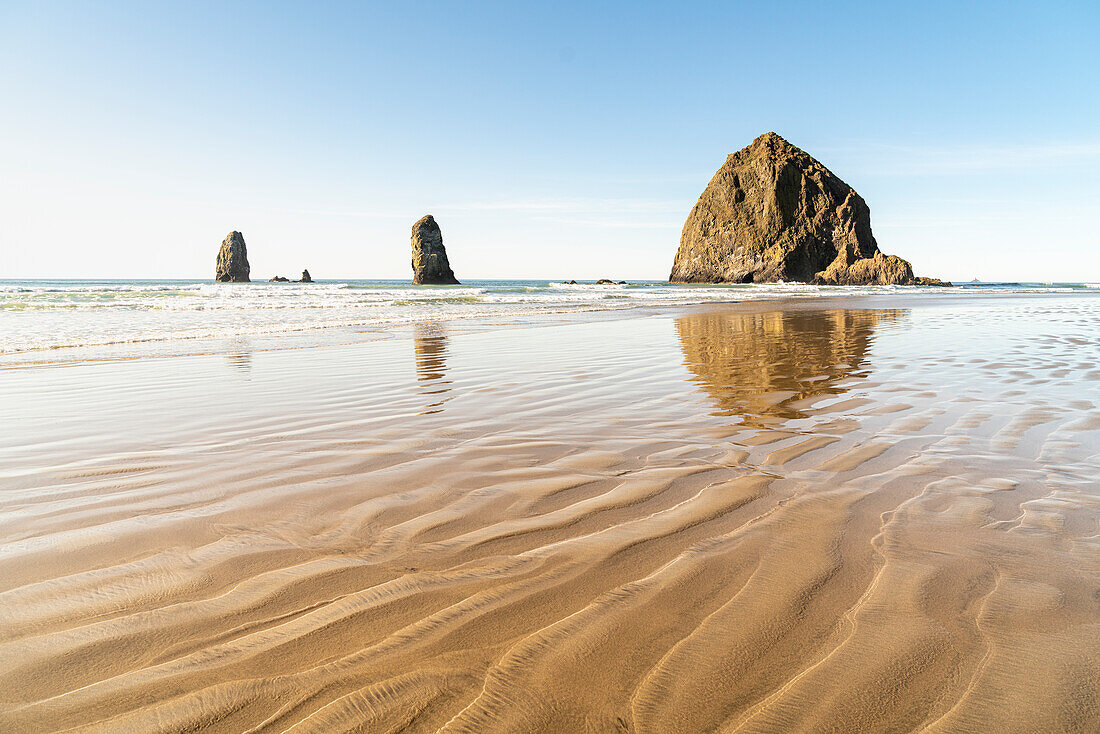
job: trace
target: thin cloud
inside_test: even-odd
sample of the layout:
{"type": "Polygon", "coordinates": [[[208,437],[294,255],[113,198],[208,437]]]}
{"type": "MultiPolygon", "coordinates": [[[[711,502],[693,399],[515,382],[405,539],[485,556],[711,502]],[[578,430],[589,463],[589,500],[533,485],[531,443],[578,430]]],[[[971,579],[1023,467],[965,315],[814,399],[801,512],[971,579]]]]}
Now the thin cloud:
{"type": "Polygon", "coordinates": [[[1100,158],[1100,142],[1078,142],[1007,146],[963,146],[944,148],[898,145],[879,143],[864,143],[859,146],[825,149],[829,153],[847,155],[861,162],[861,173],[869,175],[956,174],[1010,170],[1058,167],[1070,165],[1094,165],[1100,158]]]}
{"type": "Polygon", "coordinates": [[[577,214],[652,214],[681,213],[690,208],[690,204],[681,201],[633,199],[592,198],[551,198],[462,203],[437,207],[440,211],[508,211],[521,213],[566,212],[577,214]]]}
{"type": "MultiPolygon", "coordinates": [[[[533,216],[537,218],[555,221],[590,221],[596,226],[615,226],[598,219],[599,215],[617,216],[632,215],[667,215],[686,216],[692,203],[680,201],[633,199],[578,198],[548,198],[455,203],[429,207],[435,212],[450,213],[502,212],[533,216]],[[550,218],[543,215],[556,214],[561,218],[550,218]]],[[[371,218],[407,218],[400,208],[385,210],[352,210],[287,207],[261,207],[259,208],[291,214],[313,216],[371,218]]],[[[648,226],[636,223],[632,226],[648,226]]]]}
{"type": "Polygon", "coordinates": [[[650,229],[678,229],[682,228],[682,222],[648,222],[636,220],[561,217],[536,216],[535,220],[575,226],[582,226],[592,228],[650,229]]]}

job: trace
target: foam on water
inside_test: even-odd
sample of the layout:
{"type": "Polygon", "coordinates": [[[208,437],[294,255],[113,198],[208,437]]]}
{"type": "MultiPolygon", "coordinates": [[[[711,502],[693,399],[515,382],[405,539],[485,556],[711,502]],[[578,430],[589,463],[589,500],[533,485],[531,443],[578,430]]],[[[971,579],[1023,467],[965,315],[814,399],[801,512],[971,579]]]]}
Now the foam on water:
{"type": "MultiPolygon", "coordinates": [[[[835,287],[785,283],[761,285],[672,285],[662,282],[637,282],[626,285],[569,284],[543,281],[469,281],[462,286],[413,287],[406,281],[360,280],[318,282],[313,284],[224,284],[196,281],[124,281],[0,280],[0,364],[44,361],[43,352],[208,339],[223,339],[305,333],[343,328],[374,329],[428,321],[495,318],[536,318],[556,314],[716,302],[892,293],[1004,292],[1076,290],[1096,288],[1097,284],[974,283],[950,289],[902,287],[835,287]]],[[[138,351],[116,348],[111,356],[130,356],[138,351]]]]}

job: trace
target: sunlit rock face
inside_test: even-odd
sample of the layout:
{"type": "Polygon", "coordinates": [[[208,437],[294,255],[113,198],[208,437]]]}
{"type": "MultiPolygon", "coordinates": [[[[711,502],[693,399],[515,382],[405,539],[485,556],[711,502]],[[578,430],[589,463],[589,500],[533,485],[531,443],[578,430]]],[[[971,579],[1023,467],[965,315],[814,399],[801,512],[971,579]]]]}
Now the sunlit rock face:
{"type": "Polygon", "coordinates": [[[786,281],[841,285],[937,285],[939,281],[915,277],[908,261],[881,253],[871,230],[869,208],[861,196],[818,161],[771,131],[758,137],[751,145],[729,156],[710,182],[686,220],[670,277],[670,282],[741,283],[786,281]]]}
{"type": "Polygon", "coordinates": [[[411,241],[412,255],[413,284],[459,284],[451,268],[443,242],[441,231],[432,215],[427,215],[413,224],[411,241]]]}
{"type": "Polygon", "coordinates": [[[219,282],[250,282],[250,267],[248,262],[245,241],[240,231],[232,231],[224,240],[219,250],[216,262],[216,271],[215,280],[219,282]]]}
{"type": "Polygon", "coordinates": [[[754,427],[766,427],[806,417],[807,399],[845,393],[850,379],[867,375],[868,353],[877,325],[903,318],[906,311],[893,309],[859,310],[836,309],[758,313],[719,312],[692,314],[677,319],[676,324],[687,368],[696,376],[701,387],[716,403],[717,414],[740,418],[737,422],[754,427]]]}

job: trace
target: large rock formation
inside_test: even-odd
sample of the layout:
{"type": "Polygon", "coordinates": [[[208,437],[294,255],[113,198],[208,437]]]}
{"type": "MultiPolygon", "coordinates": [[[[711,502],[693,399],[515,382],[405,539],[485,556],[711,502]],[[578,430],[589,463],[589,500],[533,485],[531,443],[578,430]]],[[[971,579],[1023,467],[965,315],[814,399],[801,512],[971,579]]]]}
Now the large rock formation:
{"type": "Polygon", "coordinates": [[[250,282],[250,268],[247,257],[246,245],[242,234],[237,231],[233,231],[226,237],[221,246],[217,257],[215,280],[219,282],[250,282]]]}
{"type": "Polygon", "coordinates": [[[815,159],[771,131],[757,138],[751,145],[729,156],[710,182],[687,219],[670,276],[670,282],[738,283],[788,281],[843,285],[874,284],[933,285],[941,281],[915,277],[908,261],[881,253],[871,232],[869,209],[861,196],[815,159]]]}
{"type": "Polygon", "coordinates": [[[440,229],[432,215],[426,215],[413,225],[411,241],[412,254],[413,284],[459,284],[450,266],[444,246],[440,229]]]}

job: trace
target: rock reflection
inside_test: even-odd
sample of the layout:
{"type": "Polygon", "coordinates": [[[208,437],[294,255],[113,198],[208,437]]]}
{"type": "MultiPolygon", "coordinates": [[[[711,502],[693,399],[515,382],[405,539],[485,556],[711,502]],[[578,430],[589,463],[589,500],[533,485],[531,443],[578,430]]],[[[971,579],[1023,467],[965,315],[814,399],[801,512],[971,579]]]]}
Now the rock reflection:
{"type": "Polygon", "coordinates": [[[252,354],[251,343],[246,340],[236,339],[233,344],[233,350],[225,354],[228,363],[233,369],[241,373],[246,380],[250,380],[252,363],[252,354]]]}
{"type": "Polygon", "coordinates": [[[420,393],[428,398],[429,402],[421,413],[425,415],[441,412],[444,404],[449,398],[451,381],[446,378],[447,339],[442,323],[417,323],[414,328],[413,342],[416,364],[416,370],[420,393]]]}
{"type": "Polygon", "coordinates": [[[715,415],[740,417],[739,423],[749,427],[770,428],[788,420],[808,417],[798,402],[811,397],[842,394],[848,389],[843,383],[846,379],[866,376],[867,355],[877,324],[906,317],[907,310],[891,309],[857,310],[833,309],[758,313],[729,311],[692,314],[676,320],[686,364],[704,390],[718,405],[715,415]]]}

